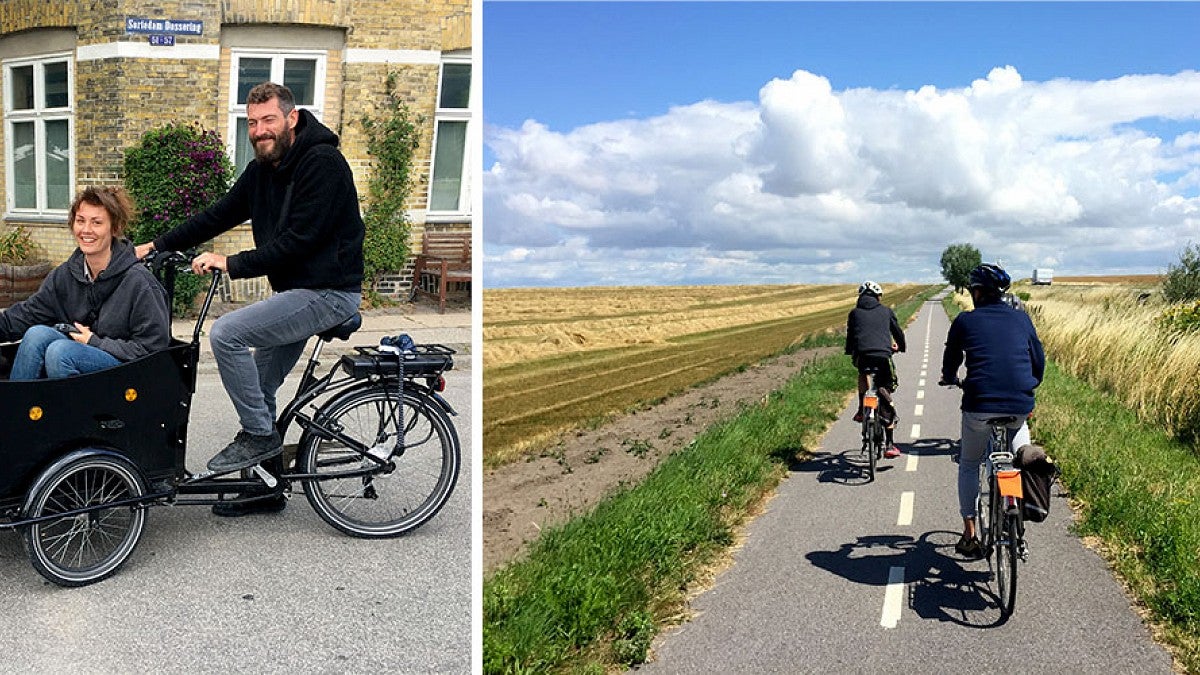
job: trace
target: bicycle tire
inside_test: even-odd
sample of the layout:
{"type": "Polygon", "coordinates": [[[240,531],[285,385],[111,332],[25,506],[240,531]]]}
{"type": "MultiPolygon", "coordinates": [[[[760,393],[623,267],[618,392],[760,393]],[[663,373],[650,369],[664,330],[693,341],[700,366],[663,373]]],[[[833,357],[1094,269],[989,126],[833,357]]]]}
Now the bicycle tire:
{"type": "Polygon", "coordinates": [[[864,449],[868,457],[868,482],[873,482],[875,479],[878,460],[878,450],[876,440],[876,432],[875,425],[877,422],[877,417],[873,409],[867,409],[864,418],[863,427],[864,445],[864,449]]]}
{"type": "Polygon", "coordinates": [[[987,472],[987,465],[986,460],[979,466],[979,490],[976,500],[976,534],[979,539],[984,557],[990,557],[994,540],[992,527],[994,507],[992,497],[994,491],[987,472]]]}
{"type": "MultiPolygon", "coordinates": [[[[424,524],[438,513],[453,492],[461,463],[461,452],[457,433],[445,412],[426,395],[406,388],[402,392],[393,384],[389,391],[382,386],[354,390],[323,405],[314,418],[368,449],[393,442],[398,427],[395,422],[396,406],[401,405],[404,426],[403,449],[390,457],[394,470],[382,468],[365,477],[303,479],[306,497],[319,516],[338,531],[361,538],[387,538],[403,535],[424,524]]],[[[319,433],[306,432],[299,443],[298,460],[302,472],[310,474],[335,473],[369,466],[374,463],[357,450],[336,439],[322,438],[319,433]]]]}
{"type": "MultiPolygon", "coordinates": [[[[24,546],[36,571],[49,581],[63,587],[78,587],[98,582],[114,574],[136,548],[145,525],[146,511],[142,506],[123,506],[105,509],[101,508],[78,515],[34,524],[27,527],[23,539],[24,546]]],[[[139,472],[126,461],[109,455],[83,455],[55,469],[31,496],[25,517],[36,518],[140,497],[147,492],[139,472]]]]}
{"type": "Polygon", "coordinates": [[[1017,587],[1017,567],[1019,540],[1019,530],[1016,516],[1010,514],[1003,516],[1002,534],[996,549],[995,569],[997,584],[997,595],[1002,617],[1010,617],[1015,607],[1015,603],[1017,587]]]}

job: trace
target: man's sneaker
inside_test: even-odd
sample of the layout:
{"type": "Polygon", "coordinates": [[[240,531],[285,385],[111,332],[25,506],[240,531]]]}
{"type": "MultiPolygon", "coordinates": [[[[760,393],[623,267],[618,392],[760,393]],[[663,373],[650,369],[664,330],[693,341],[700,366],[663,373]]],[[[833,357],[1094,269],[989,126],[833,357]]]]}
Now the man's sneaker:
{"type": "MultiPolygon", "coordinates": [[[[283,494],[262,497],[253,501],[239,502],[224,502],[213,505],[212,511],[215,515],[225,517],[238,517],[258,513],[276,513],[282,511],[287,506],[287,499],[283,494]]],[[[241,493],[237,495],[238,500],[252,495],[248,493],[241,493]]]]}
{"type": "Polygon", "coordinates": [[[266,436],[255,435],[244,431],[239,431],[234,440],[219,453],[207,462],[207,466],[210,471],[222,473],[250,467],[272,457],[282,453],[282,441],[276,430],[266,436]]]}
{"type": "Polygon", "coordinates": [[[901,452],[897,446],[893,445],[885,451],[883,457],[889,459],[893,459],[900,456],[901,452]]]}
{"type": "Polygon", "coordinates": [[[962,556],[971,559],[977,559],[982,557],[982,547],[977,537],[972,537],[969,539],[963,537],[955,544],[955,551],[962,556]]]}
{"type": "Polygon", "coordinates": [[[854,415],[853,420],[853,421],[857,423],[861,423],[863,420],[863,414],[861,410],[854,415]]]}

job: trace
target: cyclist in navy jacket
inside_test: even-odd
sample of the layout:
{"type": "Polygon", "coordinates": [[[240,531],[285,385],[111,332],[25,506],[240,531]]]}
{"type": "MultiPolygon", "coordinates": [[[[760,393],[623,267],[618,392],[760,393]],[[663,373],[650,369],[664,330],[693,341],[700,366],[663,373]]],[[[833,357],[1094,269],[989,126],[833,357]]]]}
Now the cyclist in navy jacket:
{"type": "MultiPolygon", "coordinates": [[[[905,351],[906,345],[904,333],[893,311],[879,301],[883,291],[880,285],[872,281],[865,281],[859,288],[859,297],[855,308],[848,315],[845,351],[859,371],[858,390],[858,411],[854,417],[854,422],[862,422],[862,403],[867,381],[864,371],[869,368],[876,370],[875,386],[890,392],[896,389],[896,378],[891,356],[895,351],[905,351]]],[[[883,402],[887,420],[885,458],[894,458],[900,456],[900,450],[893,444],[893,432],[896,416],[889,394],[880,397],[883,402]]]]}
{"type": "Polygon", "coordinates": [[[1029,316],[1001,301],[1012,279],[1002,268],[991,264],[982,264],[972,271],[969,278],[969,288],[976,308],[972,311],[961,313],[952,323],[946,340],[940,384],[960,384],[962,388],[962,418],[961,451],[958,473],[958,498],[964,524],[963,535],[956,547],[956,552],[968,557],[979,557],[981,549],[975,530],[975,504],[978,493],[978,472],[988,440],[987,419],[1000,416],[1013,416],[1018,419],[1009,427],[1008,438],[1014,448],[1029,443],[1029,432],[1025,420],[1034,408],[1034,389],[1042,382],[1045,363],[1042,346],[1029,316]],[[965,357],[967,376],[960,382],[956,374],[965,357]]]}

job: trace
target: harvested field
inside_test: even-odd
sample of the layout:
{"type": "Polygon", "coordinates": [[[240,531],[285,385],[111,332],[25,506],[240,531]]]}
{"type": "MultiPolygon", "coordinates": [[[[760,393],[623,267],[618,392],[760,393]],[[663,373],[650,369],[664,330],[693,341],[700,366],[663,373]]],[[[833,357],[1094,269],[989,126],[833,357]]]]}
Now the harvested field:
{"type": "MultiPolygon", "coordinates": [[[[550,446],[563,432],[601,422],[610,416],[643,406],[794,347],[806,338],[841,329],[855,299],[855,286],[810,286],[658,287],[484,290],[484,459],[487,466],[496,466],[550,446]]],[[[888,287],[885,302],[896,305],[927,287],[913,285],[888,287]]]]}

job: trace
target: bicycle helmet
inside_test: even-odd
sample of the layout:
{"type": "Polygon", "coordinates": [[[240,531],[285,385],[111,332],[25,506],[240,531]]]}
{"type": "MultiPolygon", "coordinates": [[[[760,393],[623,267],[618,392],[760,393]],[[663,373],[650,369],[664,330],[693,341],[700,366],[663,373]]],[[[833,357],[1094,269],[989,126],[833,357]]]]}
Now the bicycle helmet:
{"type": "Polygon", "coordinates": [[[985,263],[978,266],[970,272],[968,287],[972,289],[980,289],[986,292],[998,295],[1007,291],[1011,284],[1011,277],[1004,269],[994,264],[985,263]]]}
{"type": "Polygon", "coordinates": [[[869,293],[878,297],[883,295],[883,291],[880,285],[875,282],[869,280],[863,282],[858,289],[858,294],[861,295],[865,293],[869,293]]]}

